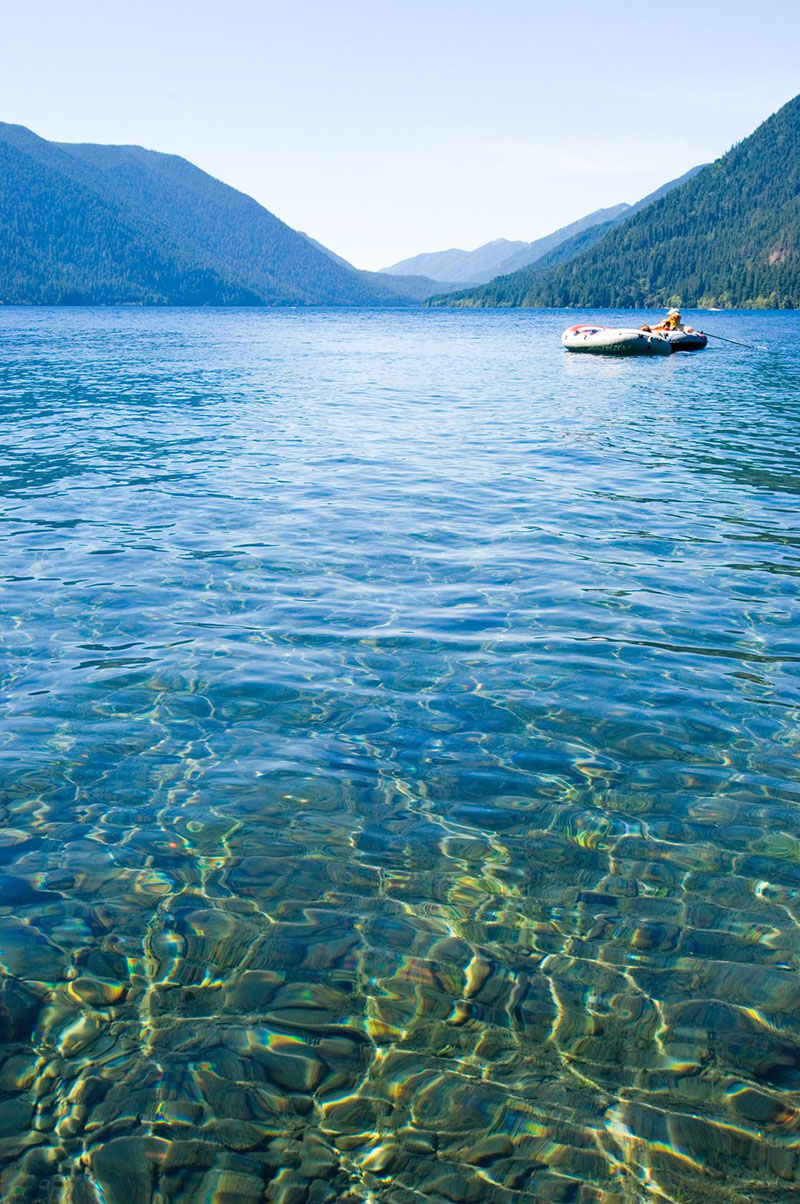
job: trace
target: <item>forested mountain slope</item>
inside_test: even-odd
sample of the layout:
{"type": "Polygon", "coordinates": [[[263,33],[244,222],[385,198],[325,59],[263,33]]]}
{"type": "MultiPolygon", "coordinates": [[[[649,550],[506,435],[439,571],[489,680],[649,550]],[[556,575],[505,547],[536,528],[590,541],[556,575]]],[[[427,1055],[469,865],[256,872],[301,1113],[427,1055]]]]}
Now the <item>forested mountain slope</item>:
{"type": "Polygon", "coordinates": [[[68,145],[47,142],[23,127],[0,124],[0,300],[9,303],[257,304],[398,305],[420,296],[419,282],[408,289],[402,281],[373,279],[332,258],[246,195],[218,181],[182,158],[128,146],[68,145]]]}
{"type": "Polygon", "coordinates": [[[153,226],[105,197],[101,189],[55,148],[17,136],[17,127],[0,126],[0,300],[6,303],[112,303],[247,304],[259,301],[246,287],[222,277],[198,257],[190,258],[153,226]]]}
{"type": "Polygon", "coordinates": [[[672,304],[703,307],[797,308],[800,304],[800,100],[798,96],[762,124],[752,135],[676,189],[607,230],[599,240],[563,262],[540,263],[527,270],[494,280],[484,288],[433,299],[432,304],[471,306],[527,306],[648,307],[672,304]]]}

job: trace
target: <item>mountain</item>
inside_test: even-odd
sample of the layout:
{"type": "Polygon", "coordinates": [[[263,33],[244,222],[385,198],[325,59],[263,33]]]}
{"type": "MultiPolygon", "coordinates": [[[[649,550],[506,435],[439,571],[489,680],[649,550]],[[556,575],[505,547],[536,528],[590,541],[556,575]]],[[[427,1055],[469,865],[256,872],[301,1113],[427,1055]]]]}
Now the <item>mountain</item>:
{"type": "Polygon", "coordinates": [[[343,258],[306,233],[301,235],[318,249],[339,264],[355,272],[365,281],[372,282],[383,290],[389,289],[398,296],[401,302],[410,300],[423,301],[433,294],[442,292],[443,288],[456,289],[460,282],[451,280],[446,284],[424,275],[400,275],[394,276],[357,269],[343,258]]]}
{"type": "Polygon", "coordinates": [[[8,303],[247,305],[406,305],[437,288],[361,272],[333,258],[246,195],[218,181],[184,159],[131,146],[70,145],[48,142],[21,126],[0,124],[0,301],[8,303]]]}
{"type": "Polygon", "coordinates": [[[351,270],[356,270],[353,265],[317,240],[305,232],[300,232],[302,236],[306,239],[317,249],[340,265],[351,270]]]}
{"type": "Polygon", "coordinates": [[[586,227],[546,251],[524,270],[518,270],[500,275],[481,288],[458,290],[446,295],[442,289],[434,298],[426,298],[434,305],[452,305],[458,307],[481,307],[485,305],[522,306],[534,282],[540,279],[551,266],[570,261],[602,239],[620,222],[664,196],[690,179],[706,165],[700,165],[691,169],[679,177],[665,184],[632,205],[618,206],[619,212],[609,220],[586,227]],[[496,296],[502,299],[495,301],[496,296]]]}
{"type": "Polygon", "coordinates": [[[358,276],[367,283],[372,283],[383,292],[388,290],[398,297],[397,304],[407,303],[411,300],[420,302],[426,300],[435,294],[441,293],[443,289],[455,289],[459,287],[459,282],[451,281],[444,284],[427,276],[415,275],[387,275],[381,272],[373,272],[357,269],[358,276]]]}
{"type": "MultiPolygon", "coordinates": [[[[447,280],[472,286],[515,272],[542,260],[558,247],[566,243],[581,248],[599,239],[607,230],[610,224],[622,220],[686,181],[701,168],[695,167],[676,180],[671,181],[633,205],[623,203],[593,212],[537,240],[530,242],[513,242],[503,239],[494,240],[470,252],[455,249],[443,252],[424,253],[402,261],[380,271],[400,275],[424,272],[425,276],[443,282],[447,280]],[[577,238],[589,229],[596,232],[590,240],[577,238]]],[[[436,292],[443,293],[441,287],[436,292]]]]}
{"type": "Polygon", "coordinates": [[[494,275],[507,274],[523,268],[537,261],[564,243],[588,230],[603,226],[620,218],[631,211],[631,206],[625,202],[618,205],[596,211],[535,241],[528,243],[500,263],[494,275]]]}
{"type": "Polygon", "coordinates": [[[635,203],[630,207],[627,214],[622,215],[622,217],[630,216],[660,199],[684,184],[709,165],[701,164],[690,169],[682,175],[671,180],[635,203]]]}
{"type": "Polygon", "coordinates": [[[502,264],[498,275],[506,275],[520,270],[535,263],[537,271],[550,264],[567,261],[602,238],[617,223],[632,215],[687,181],[706,165],[698,165],[679,177],[665,184],[632,205],[624,203],[608,209],[598,211],[528,246],[537,250],[534,256],[513,256],[502,264]]]}
{"type": "Polygon", "coordinates": [[[447,281],[472,285],[489,281],[498,275],[516,270],[533,262],[569,238],[592,226],[612,220],[630,211],[631,207],[623,203],[612,208],[599,210],[532,242],[498,239],[485,244],[472,251],[453,249],[447,251],[423,253],[381,270],[384,274],[405,275],[421,273],[438,281],[447,281]]]}
{"type": "Polygon", "coordinates": [[[477,283],[496,274],[495,268],[513,253],[526,246],[526,242],[497,239],[470,251],[454,248],[446,251],[422,253],[380,270],[380,274],[407,275],[422,274],[435,280],[448,280],[458,283],[477,283]]]}
{"type": "Polygon", "coordinates": [[[500,278],[481,288],[432,299],[429,304],[462,306],[647,307],[674,305],[705,308],[800,308],[800,95],[761,124],[753,134],[685,182],[608,229],[593,245],[582,248],[565,261],[536,264],[527,270],[500,278]]]}

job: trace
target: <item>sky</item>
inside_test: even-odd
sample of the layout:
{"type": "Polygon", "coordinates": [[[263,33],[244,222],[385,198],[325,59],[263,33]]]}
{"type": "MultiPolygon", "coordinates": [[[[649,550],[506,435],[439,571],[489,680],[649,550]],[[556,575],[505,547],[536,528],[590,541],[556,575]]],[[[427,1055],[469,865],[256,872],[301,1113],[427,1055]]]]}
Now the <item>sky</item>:
{"type": "Polygon", "coordinates": [[[0,120],[23,124],[49,140],[136,144],[178,154],[252,196],[293,227],[307,232],[358,266],[376,269],[422,251],[475,247],[496,237],[533,240],[598,208],[636,200],[694,165],[714,159],[800,91],[800,0],[698,0],[693,4],[589,3],[555,4],[536,0],[296,0],[277,4],[269,0],[138,0],[137,5],[94,0],[0,0],[0,120]]]}

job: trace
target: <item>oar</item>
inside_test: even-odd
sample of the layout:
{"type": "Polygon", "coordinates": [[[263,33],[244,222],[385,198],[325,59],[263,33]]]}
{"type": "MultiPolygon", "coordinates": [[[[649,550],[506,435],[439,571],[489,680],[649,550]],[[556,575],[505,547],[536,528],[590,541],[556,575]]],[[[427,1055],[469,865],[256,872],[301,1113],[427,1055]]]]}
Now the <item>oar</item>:
{"type": "Polygon", "coordinates": [[[708,338],[712,338],[745,348],[757,350],[766,350],[766,347],[741,342],[727,338],[704,331],[704,332],[708,338]]]}

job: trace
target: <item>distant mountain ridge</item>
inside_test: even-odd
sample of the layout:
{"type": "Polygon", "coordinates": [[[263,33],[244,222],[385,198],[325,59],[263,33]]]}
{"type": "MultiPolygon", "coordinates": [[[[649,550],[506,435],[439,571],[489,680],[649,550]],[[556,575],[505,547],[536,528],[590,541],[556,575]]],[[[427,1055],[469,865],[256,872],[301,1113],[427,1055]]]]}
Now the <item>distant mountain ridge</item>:
{"type": "Polygon", "coordinates": [[[437,280],[449,279],[461,283],[477,283],[496,274],[495,268],[512,254],[526,246],[526,242],[509,240],[501,238],[485,244],[471,251],[454,248],[437,252],[425,252],[405,259],[389,267],[380,269],[380,274],[409,275],[420,273],[437,280]]]}
{"type": "Polygon", "coordinates": [[[453,248],[447,251],[422,253],[380,270],[384,274],[402,275],[420,273],[436,280],[470,284],[486,282],[500,274],[516,270],[531,263],[570,237],[591,226],[612,220],[630,209],[629,205],[623,203],[607,209],[598,210],[533,242],[513,241],[501,238],[484,244],[471,252],[453,248]]]}
{"type": "Polygon", "coordinates": [[[472,307],[497,306],[586,307],[653,307],[671,305],[706,308],[800,308],[800,95],[763,122],[754,133],[716,160],[616,224],[590,232],[598,237],[558,248],[554,255],[522,271],[501,277],[479,288],[433,298],[428,304],[472,307]]]}
{"type": "Polygon", "coordinates": [[[548,259],[557,248],[567,243],[582,248],[602,236],[612,224],[626,218],[688,180],[705,165],[700,165],[689,170],[680,177],[665,184],[635,204],[622,203],[608,208],[597,210],[533,242],[513,242],[503,239],[494,240],[470,252],[455,249],[443,252],[424,253],[402,261],[380,271],[397,275],[418,272],[437,280],[462,282],[470,288],[548,259]],[[589,230],[596,231],[595,237],[590,239],[579,237],[589,230]]]}
{"type": "Polygon", "coordinates": [[[448,281],[446,285],[429,277],[422,275],[410,275],[394,276],[358,269],[353,265],[320,242],[302,231],[302,236],[308,240],[312,245],[336,262],[354,272],[367,281],[373,281],[382,289],[388,287],[406,299],[423,300],[435,293],[441,292],[443,287],[456,290],[460,282],[456,281],[448,281]]]}
{"type": "Polygon", "coordinates": [[[184,159],[132,146],[51,143],[21,126],[0,124],[0,300],[6,303],[248,305],[407,305],[436,290],[432,282],[408,281],[362,273],[320,249],[251,198],[217,180],[184,159]]]}
{"type": "MultiPolygon", "coordinates": [[[[653,203],[690,179],[706,165],[700,165],[691,169],[678,178],[668,182],[632,205],[620,205],[614,210],[600,211],[614,214],[609,220],[589,225],[575,223],[580,229],[565,239],[556,241],[524,269],[518,269],[500,274],[482,288],[477,287],[453,291],[447,295],[444,290],[431,300],[431,304],[440,304],[446,295],[450,304],[458,305],[471,299],[492,295],[494,289],[500,287],[500,281],[512,280],[516,285],[523,281],[527,282],[542,275],[546,269],[555,264],[567,262],[603,238],[614,227],[635,213],[653,203]]],[[[508,301],[503,304],[521,304],[516,301],[508,301]]]]}
{"type": "Polygon", "coordinates": [[[531,264],[552,251],[569,239],[577,236],[585,231],[618,219],[630,210],[631,206],[625,202],[614,206],[595,211],[539,239],[527,244],[520,250],[512,254],[501,263],[495,275],[505,274],[518,270],[531,264]]]}

